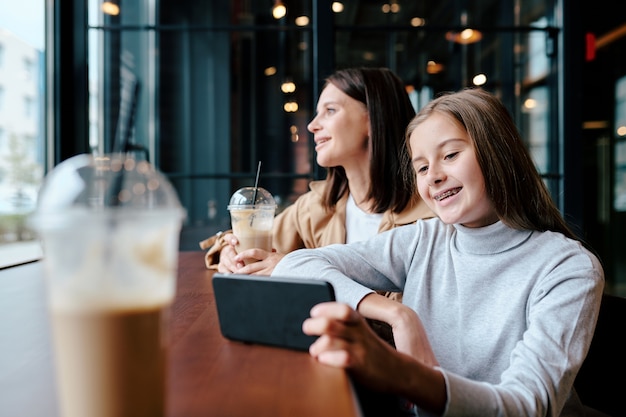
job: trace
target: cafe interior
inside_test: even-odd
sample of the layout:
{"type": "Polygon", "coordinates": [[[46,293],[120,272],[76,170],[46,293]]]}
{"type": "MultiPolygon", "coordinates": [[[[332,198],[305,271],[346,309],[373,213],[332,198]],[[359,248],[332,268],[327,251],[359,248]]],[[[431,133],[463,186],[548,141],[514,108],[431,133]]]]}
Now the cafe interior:
{"type": "Polygon", "coordinates": [[[199,1],[188,0],[94,1],[65,0],[56,2],[48,9],[47,50],[47,84],[52,98],[47,121],[47,169],[76,153],[112,150],[123,93],[130,73],[140,83],[132,141],[138,157],[146,158],[171,179],[188,214],[181,237],[181,250],[198,250],[198,242],[229,227],[228,198],[240,187],[253,184],[258,165],[262,161],[260,184],[275,196],[281,209],[307,190],[308,181],[325,177],[325,170],[317,165],[311,134],[307,131],[324,78],[336,69],[357,66],[389,67],[404,81],[416,109],[441,92],[479,86],[497,94],[509,108],[548,187],[567,221],[601,256],[607,279],[606,292],[626,296],[626,266],[622,248],[626,245],[626,63],[623,58],[626,45],[626,4],[604,1],[590,13],[576,2],[525,0],[434,1],[362,0],[335,2],[329,0],[199,1]]]}
{"type": "MultiPolygon", "coordinates": [[[[606,278],[605,293],[620,299],[626,296],[626,33],[626,2],[605,0],[590,3],[561,0],[159,0],[60,0],[46,3],[46,46],[45,170],[79,153],[108,153],[114,149],[120,123],[130,99],[135,107],[128,150],[158,168],[172,183],[186,212],[179,248],[192,274],[206,274],[198,242],[230,227],[228,200],[235,190],[255,183],[272,193],[281,210],[307,191],[309,181],[325,178],[325,170],[316,163],[313,139],[306,126],[315,114],[316,102],[326,77],[337,69],[351,67],[388,67],[402,78],[416,111],[440,93],[476,86],[495,93],[510,110],[538,169],[568,224],[596,251],[602,261],[606,278]]],[[[199,387],[177,386],[172,415],[196,415],[199,387]]],[[[191,330],[182,324],[174,330],[189,363],[173,370],[183,377],[195,365],[191,330]]],[[[232,358],[211,351],[212,359],[224,361],[220,373],[201,365],[230,384],[247,383],[226,373],[232,358]]],[[[282,366],[306,367],[307,376],[328,381],[326,373],[285,355],[282,366]]],[[[197,376],[195,381],[207,390],[215,388],[212,399],[233,405],[237,400],[197,376]]],[[[355,415],[349,399],[341,399],[337,415],[355,415]]],[[[328,390],[344,391],[345,381],[333,375],[328,390]]],[[[203,288],[186,286],[188,300],[205,295],[203,288]]],[[[288,381],[258,381],[260,391],[266,382],[291,390],[288,381]]],[[[315,411],[298,409],[298,416],[326,412],[323,408],[315,411]]],[[[623,319],[624,309],[614,313],[623,319]]],[[[291,415],[283,410],[272,415],[291,415]]],[[[188,316],[194,312],[180,308],[188,316]]]]}

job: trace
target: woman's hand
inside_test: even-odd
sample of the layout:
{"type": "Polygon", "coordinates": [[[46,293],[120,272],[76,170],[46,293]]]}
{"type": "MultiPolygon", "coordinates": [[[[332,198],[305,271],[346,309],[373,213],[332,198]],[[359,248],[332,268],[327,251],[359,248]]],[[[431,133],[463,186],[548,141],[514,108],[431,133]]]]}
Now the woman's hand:
{"type": "Polygon", "coordinates": [[[228,245],[224,246],[220,252],[218,268],[218,271],[222,273],[233,273],[237,270],[244,266],[243,261],[239,261],[235,260],[237,253],[235,247],[238,241],[235,235],[231,233],[228,233],[223,236],[224,241],[228,243],[228,245]]]}
{"type": "Polygon", "coordinates": [[[277,263],[285,256],[275,252],[270,252],[256,248],[247,250],[237,254],[235,247],[238,243],[236,236],[231,233],[224,235],[224,240],[229,244],[220,251],[220,260],[218,266],[218,271],[224,273],[233,273],[263,275],[270,275],[277,263]],[[243,264],[245,259],[248,265],[243,264]]]}
{"type": "Polygon", "coordinates": [[[242,265],[242,266],[234,271],[241,274],[270,275],[276,265],[285,255],[274,252],[269,252],[262,249],[254,248],[242,252],[233,258],[237,265],[242,265]],[[244,266],[243,263],[244,258],[249,264],[244,266]]]}

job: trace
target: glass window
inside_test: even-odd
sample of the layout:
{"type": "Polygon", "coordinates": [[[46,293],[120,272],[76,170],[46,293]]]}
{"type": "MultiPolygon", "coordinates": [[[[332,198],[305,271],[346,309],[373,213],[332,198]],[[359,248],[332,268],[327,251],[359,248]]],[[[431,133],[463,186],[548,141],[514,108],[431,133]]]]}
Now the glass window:
{"type": "Polygon", "coordinates": [[[549,1],[542,7],[512,7],[512,2],[489,2],[490,7],[452,7],[446,2],[394,2],[384,5],[373,2],[347,2],[313,13],[313,1],[301,0],[286,1],[286,15],[276,19],[267,3],[251,2],[172,0],[119,1],[104,8],[101,2],[90,0],[88,12],[90,119],[90,146],[94,151],[105,152],[115,147],[120,103],[125,78],[134,77],[141,83],[134,130],[129,140],[173,181],[188,215],[184,231],[195,229],[199,237],[190,239],[188,249],[198,249],[197,241],[230,225],[226,205],[233,190],[253,182],[258,162],[262,160],[261,185],[269,190],[286,206],[307,190],[308,181],[326,176],[315,162],[315,154],[307,124],[313,116],[319,86],[333,69],[360,66],[382,66],[391,68],[406,82],[417,109],[441,91],[479,85],[500,95],[520,123],[527,124],[524,134],[540,168],[550,179],[551,189],[556,193],[562,180],[562,168],[552,154],[557,107],[550,78],[554,55],[546,50],[552,25],[549,1]],[[510,29],[523,24],[523,30],[510,29]]]}
{"type": "Polygon", "coordinates": [[[622,212],[626,212],[626,75],[617,81],[616,89],[615,133],[616,138],[615,145],[615,160],[614,164],[615,170],[614,210],[622,212]]]}
{"type": "Polygon", "coordinates": [[[22,0],[18,2],[3,2],[0,17],[0,79],[3,83],[0,87],[0,268],[32,260],[41,256],[41,249],[27,223],[28,216],[34,210],[39,186],[43,175],[44,135],[43,119],[44,87],[42,83],[44,71],[44,12],[45,2],[40,0],[22,0]]]}

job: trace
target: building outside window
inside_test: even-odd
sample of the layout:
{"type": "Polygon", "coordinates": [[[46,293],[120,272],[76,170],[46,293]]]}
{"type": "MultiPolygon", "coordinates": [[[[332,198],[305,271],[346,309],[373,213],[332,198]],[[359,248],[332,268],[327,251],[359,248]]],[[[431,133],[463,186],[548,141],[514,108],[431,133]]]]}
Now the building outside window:
{"type": "Polygon", "coordinates": [[[44,12],[45,2],[38,0],[25,0],[3,4],[0,16],[0,268],[35,259],[41,256],[41,248],[27,222],[28,216],[35,208],[37,193],[44,171],[44,128],[42,110],[44,106],[44,89],[41,81],[44,71],[44,12]]]}

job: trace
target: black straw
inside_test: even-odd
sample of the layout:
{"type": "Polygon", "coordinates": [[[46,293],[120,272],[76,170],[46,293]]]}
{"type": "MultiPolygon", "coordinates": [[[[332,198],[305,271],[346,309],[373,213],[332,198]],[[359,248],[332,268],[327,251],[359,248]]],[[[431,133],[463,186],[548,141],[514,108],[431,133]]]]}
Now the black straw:
{"type": "Polygon", "coordinates": [[[261,161],[259,161],[258,164],[255,182],[253,198],[253,203],[254,207],[256,205],[256,201],[258,188],[259,177],[260,175],[261,161]]]}
{"type": "Polygon", "coordinates": [[[122,190],[124,175],[124,162],[126,158],[126,154],[129,150],[130,138],[133,130],[137,105],[139,94],[139,83],[137,79],[133,77],[130,82],[131,84],[130,91],[126,91],[131,97],[126,97],[123,91],[120,107],[120,111],[118,119],[118,127],[116,131],[116,138],[113,151],[114,154],[120,153],[122,156],[122,165],[119,170],[115,175],[112,182],[108,197],[108,204],[112,206],[120,206],[119,194],[122,190]],[[127,103],[128,109],[123,105],[127,103]]]}

